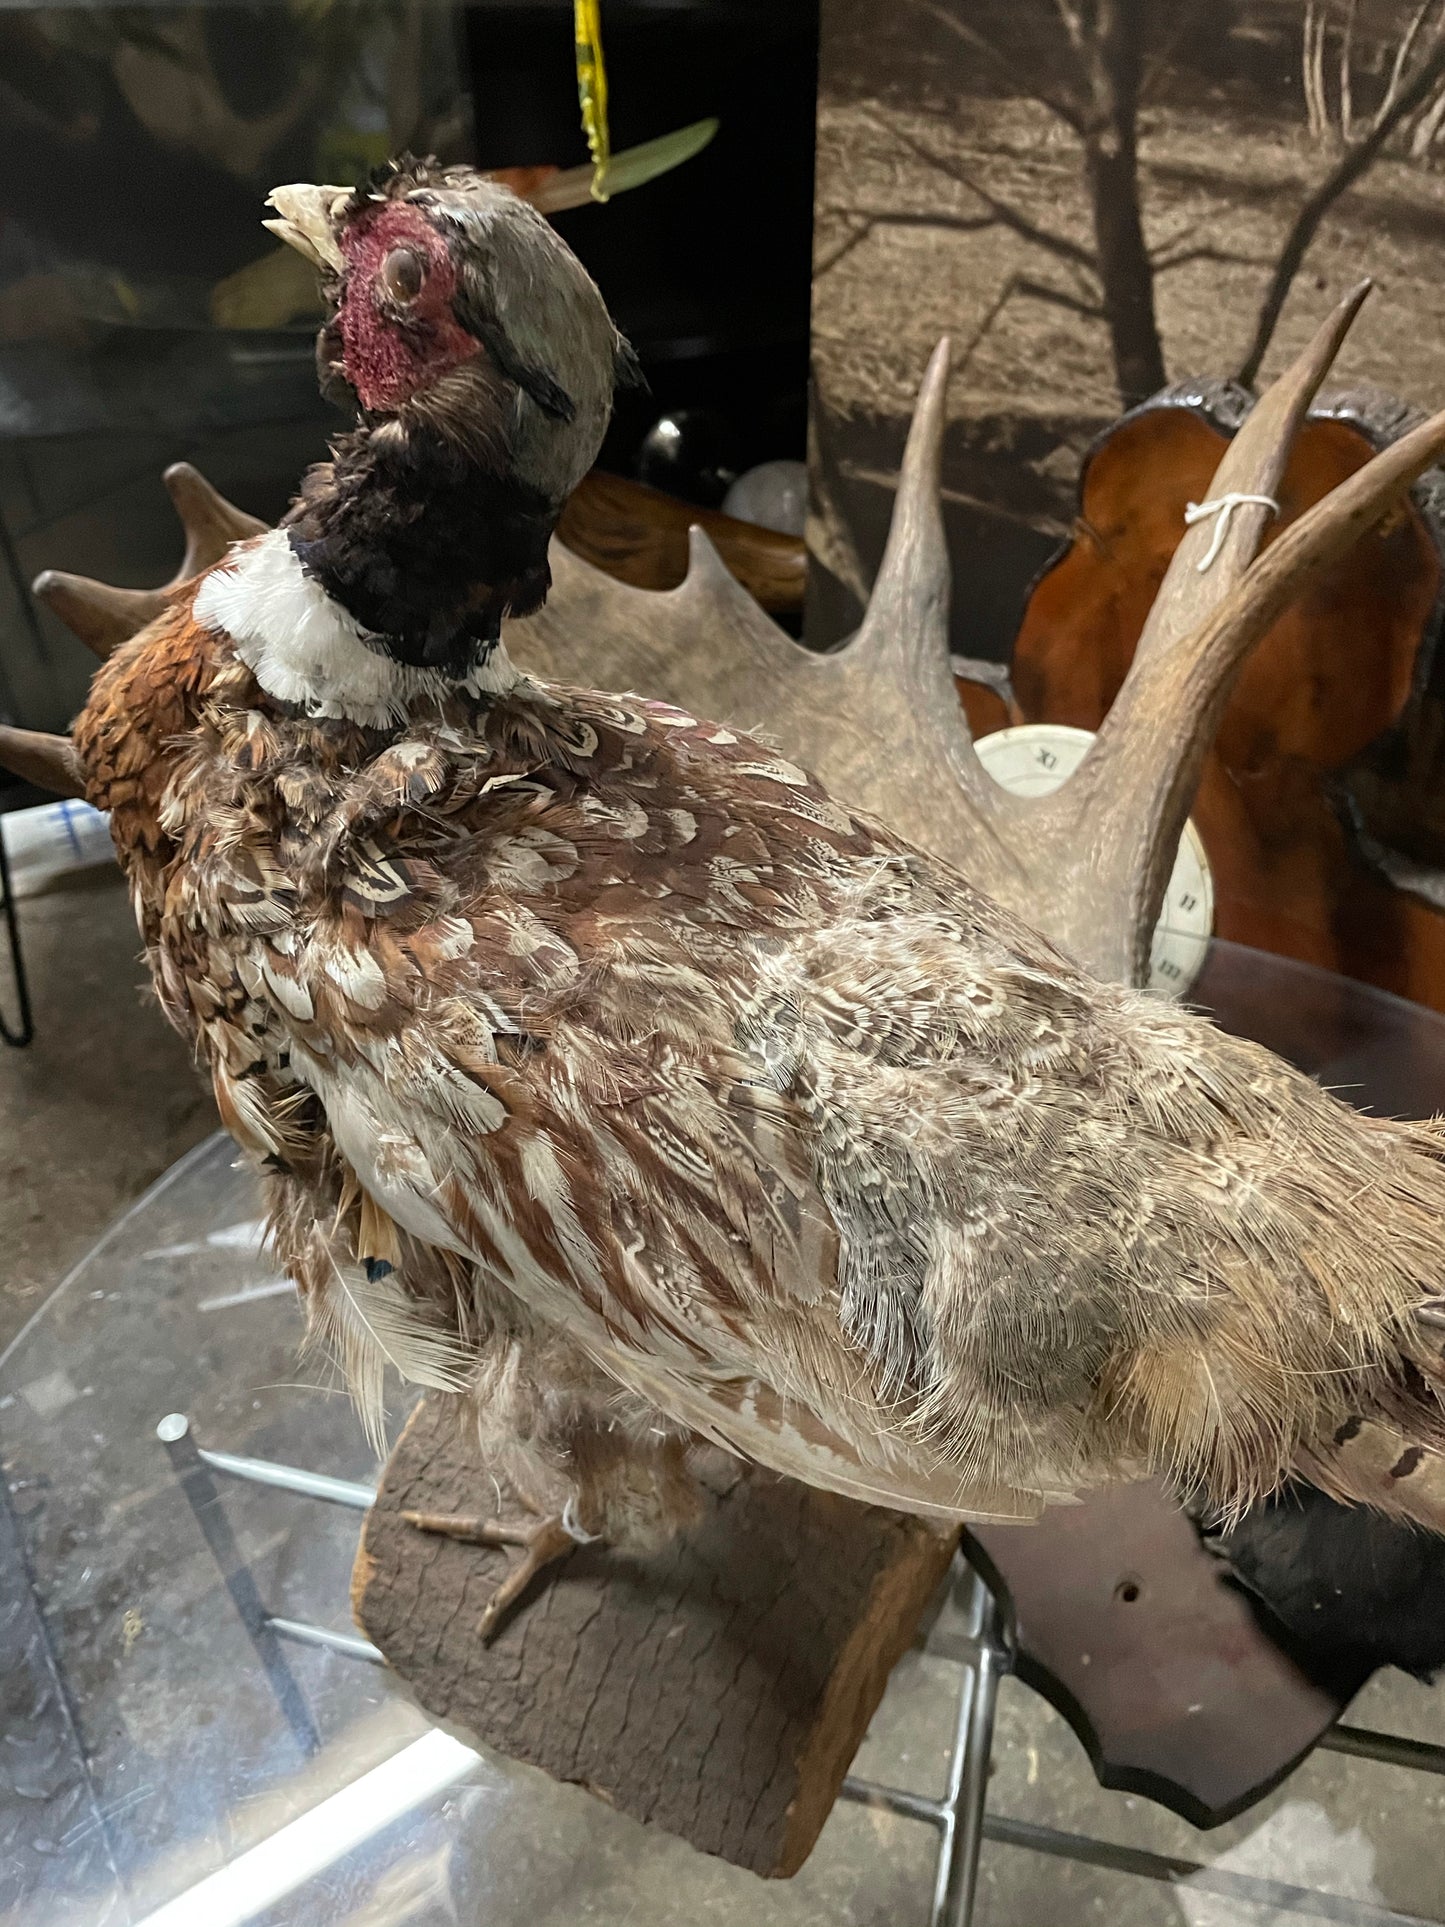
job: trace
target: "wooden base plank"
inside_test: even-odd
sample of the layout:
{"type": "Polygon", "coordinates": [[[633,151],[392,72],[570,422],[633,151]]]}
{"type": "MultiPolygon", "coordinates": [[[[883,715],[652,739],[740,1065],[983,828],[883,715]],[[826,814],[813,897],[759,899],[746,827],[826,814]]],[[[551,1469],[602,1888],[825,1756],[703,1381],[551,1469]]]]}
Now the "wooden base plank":
{"type": "Polygon", "coordinates": [[[594,1791],[618,1808],[762,1876],[786,1876],[802,1865],[817,1838],[890,1675],[948,1569],[955,1540],[922,1521],[834,1497],[717,1457],[704,1476],[710,1502],[698,1526],[656,1554],[641,1556],[585,1545],[533,1585],[490,1646],[476,1636],[480,1611],[508,1567],[507,1553],[418,1531],[401,1512],[471,1512],[496,1500],[494,1488],[451,1409],[423,1400],[394,1448],[363,1534],[352,1586],[357,1621],[432,1716],[464,1729],[486,1746],[594,1791]]]}

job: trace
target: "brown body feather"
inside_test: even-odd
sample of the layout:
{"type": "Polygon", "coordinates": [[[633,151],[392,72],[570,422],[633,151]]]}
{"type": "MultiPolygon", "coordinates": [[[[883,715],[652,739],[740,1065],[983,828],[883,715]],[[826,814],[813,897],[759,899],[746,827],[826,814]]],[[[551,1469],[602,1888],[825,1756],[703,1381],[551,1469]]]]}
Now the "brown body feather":
{"type": "Polygon", "coordinates": [[[653,703],[523,683],[503,695],[428,700],[387,730],[300,715],[265,694],[225,637],[196,623],[189,591],[103,669],[74,736],[96,805],[110,809],[162,1002],[209,1068],[228,1129],[274,1175],[277,1242],[323,1332],[373,1406],[383,1362],[516,1418],[505,1385],[555,1388],[529,1443],[532,1482],[582,1480],[603,1516],[608,1435],[654,1455],[612,1510],[656,1520],[682,1516],[684,1431],[832,1488],[939,1516],[1019,1516],[1099,1480],[1150,1468],[1235,1508],[1300,1466],[1329,1490],[1443,1525],[1441,1359],[1414,1313],[1441,1290],[1445,1179],[1437,1130],[1361,1119],[1267,1053],[1138,993],[1095,982],[948,869],[838,805],[812,779],[757,742],[653,703]]]}

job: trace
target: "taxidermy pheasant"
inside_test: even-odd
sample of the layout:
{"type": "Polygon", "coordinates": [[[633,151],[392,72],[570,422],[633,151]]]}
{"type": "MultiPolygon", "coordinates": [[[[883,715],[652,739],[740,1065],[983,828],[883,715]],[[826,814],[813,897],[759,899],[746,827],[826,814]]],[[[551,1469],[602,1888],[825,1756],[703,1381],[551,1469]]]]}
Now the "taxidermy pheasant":
{"type": "MultiPolygon", "coordinates": [[[[1277,1059],[1185,1010],[1095,977],[949,865],[853,810],[766,742],[660,702],[529,680],[504,652],[500,625],[546,595],[548,531],[598,448],[629,355],[583,268],[532,208],[472,173],[404,161],[357,189],[280,188],[274,229],[318,263],[332,313],[318,351],[327,390],[355,397],[360,423],[306,479],[282,527],[238,544],[105,664],[59,763],[111,819],[162,1004],[209,1070],[224,1123],[269,1178],[275,1245],[375,1425],[384,1366],[471,1400],[490,1457],[537,1511],[536,1521],[425,1521],[528,1547],[493,1610],[576,1537],[664,1534],[690,1515],[689,1455],[702,1440],[824,1488],[941,1519],[1024,1516],[1095,1483],[1157,1469],[1229,1512],[1301,1468],[1332,1493],[1445,1523],[1417,1470],[1445,1440],[1445,1381],[1433,1308],[1445,1276],[1445,1134],[1357,1116],[1277,1059]]],[[[46,753],[9,732],[2,747],[35,774],[46,753]]],[[[975,855],[984,874],[1002,846],[980,814],[975,855]]]]}

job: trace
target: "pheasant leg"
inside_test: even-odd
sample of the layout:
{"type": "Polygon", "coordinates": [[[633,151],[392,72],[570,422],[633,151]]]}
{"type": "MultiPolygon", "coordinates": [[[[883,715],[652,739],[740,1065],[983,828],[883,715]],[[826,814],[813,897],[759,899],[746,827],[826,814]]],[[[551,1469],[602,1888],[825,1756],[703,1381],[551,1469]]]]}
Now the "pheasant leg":
{"type": "Polygon", "coordinates": [[[479,1621],[478,1633],[483,1642],[490,1642],[508,1611],[535,1577],[549,1565],[565,1557],[592,1537],[558,1514],[527,1520],[513,1521],[482,1515],[436,1514],[406,1510],[401,1516],[416,1528],[480,1545],[521,1547],[523,1555],[493,1593],[479,1621]]]}

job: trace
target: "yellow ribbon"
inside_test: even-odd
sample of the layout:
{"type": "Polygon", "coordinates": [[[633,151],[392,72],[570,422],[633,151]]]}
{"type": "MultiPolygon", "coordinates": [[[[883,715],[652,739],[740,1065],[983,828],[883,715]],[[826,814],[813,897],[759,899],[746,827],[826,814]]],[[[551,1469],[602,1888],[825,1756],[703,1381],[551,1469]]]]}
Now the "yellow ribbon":
{"type": "Polygon", "coordinates": [[[600,0],[574,0],[574,26],[577,81],[583,127],[586,134],[593,167],[591,194],[595,200],[604,202],[608,199],[607,176],[610,160],[610,136],[607,111],[607,83],[601,35],[600,0]]]}

